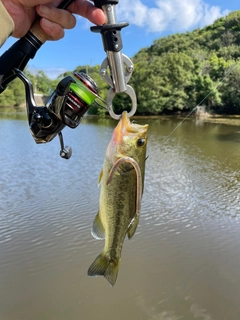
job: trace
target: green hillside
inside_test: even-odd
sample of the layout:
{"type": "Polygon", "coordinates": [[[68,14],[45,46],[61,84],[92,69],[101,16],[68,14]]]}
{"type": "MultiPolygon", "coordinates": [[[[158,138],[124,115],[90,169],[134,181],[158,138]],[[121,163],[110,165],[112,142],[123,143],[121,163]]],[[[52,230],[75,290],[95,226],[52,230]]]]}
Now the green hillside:
{"type": "Polygon", "coordinates": [[[190,110],[200,103],[209,92],[213,90],[212,94],[203,103],[210,109],[217,112],[240,113],[240,67],[238,64],[240,56],[240,11],[234,11],[225,18],[218,19],[215,23],[202,29],[197,29],[192,32],[177,34],[155,40],[151,47],[142,49],[133,59],[135,67],[132,83],[137,93],[138,101],[138,109],[139,113],[150,113],[157,114],[168,111],[179,110],[190,110]],[[232,67],[232,72],[221,85],[220,82],[232,67]]]}

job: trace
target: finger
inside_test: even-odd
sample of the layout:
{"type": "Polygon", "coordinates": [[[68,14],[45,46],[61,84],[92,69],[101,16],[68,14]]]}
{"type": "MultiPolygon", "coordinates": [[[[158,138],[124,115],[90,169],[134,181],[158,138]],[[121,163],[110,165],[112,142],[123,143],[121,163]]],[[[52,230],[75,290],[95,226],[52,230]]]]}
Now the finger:
{"type": "Polygon", "coordinates": [[[58,24],[48,20],[46,18],[42,18],[41,20],[40,18],[40,25],[43,30],[50,36],[51,36],[52,40],[58,40],[63,38],[64,36],[64,29],[58,24]]]}
{"type": "Polygon", "coordinates": [[[48,20],[49,21],[59,24],[62,28],[69,29],[71,29],[75,27],[76,23],[76,18],[68,11],[55,8],[55,7],[43,5],[39,5],[36,9],[37,13],[42,17],[48,20]]]}
{"type": "Polygon", "coordinates": [[[83,17],[87,18],[90,21],[95,24],[100,25],[104,24],[106,22],[106,18],[105,14],[101,9],[97,8],[92,4],[89,2],[85,0],[75,0],[68,8],[68,10],[73,13],[80,15],[83,17]]]}

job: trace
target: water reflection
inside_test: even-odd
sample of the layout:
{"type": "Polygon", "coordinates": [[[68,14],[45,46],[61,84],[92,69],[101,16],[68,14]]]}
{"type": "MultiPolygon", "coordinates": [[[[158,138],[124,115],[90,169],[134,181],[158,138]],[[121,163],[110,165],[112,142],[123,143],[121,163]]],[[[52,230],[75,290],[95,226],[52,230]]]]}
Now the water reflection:
{"type": "Polygon", "coordinates": [[[97,242],[91,237],[90,229],[98,208],[99,192],[97,182],[103,159],[115,122],[109,119],[86,119],[76,130],[64,129],[65,141],[73,147],[73,156],[69,161],[59,158],[59,144],[57,139],[46,145],[36,145],[29,132],[26,119],[17,120],[5,119],[0,120],[1,151],[0,156],[1,170],[0,189],[0,317],[7,320],[44,319],[137,319],[190,320],[194,319],[213,320],[236,320],[240,315],[239,299],[240,293],[240,276],[239,189],[240,185],[239,162],[239,127],[205,123],[198,125],[191,119],[183,123],[171,137],[165,139],[181,120],[171,119],[137,120],[142,124],[147,121],[150,125],[145,189],[140,224],[136,234],[131,241],[125,240],[117,285],[112,290],[102,278],[88,278],[86,274],[89,266],[102,247],[102,242],[97,242]]]}
{"type": "Polygon", "coordinates": [[[5,108],[1,109],[0,107],[0,118],[1,120],[5,119],[16,120],[27,120],[27,115],[26,111],[17,111],[16,109],[15,113],[12,109],[13,108],[7,109],[5,108]]]}

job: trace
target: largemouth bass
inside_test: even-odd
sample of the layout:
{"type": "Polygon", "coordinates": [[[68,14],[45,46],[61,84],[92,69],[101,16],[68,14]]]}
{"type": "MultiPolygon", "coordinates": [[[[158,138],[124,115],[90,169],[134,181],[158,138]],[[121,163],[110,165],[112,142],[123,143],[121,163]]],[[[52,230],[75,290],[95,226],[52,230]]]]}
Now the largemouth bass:
{"type": "Polygon", "coordinates": [[[123,243],[126,236],[130,239],[135,233],[139,220],[141,201],[143,191],[145,167],[147,138],[147,133],[148,125],[139,125],[131,122],[124,111],[118,124],[113,132],[111,140],[107,148],[106,154],[102,170],[99,177],[99,182],[101,186],[99,206],[99,211],[93,223],[92,230],[92,235],[98,239],[105,239],[105,245],[102,252],[91,265],[88,270],[88,276],[94,276],[103,275],[113,287],[116,281],[120,262],[123,243]]]}

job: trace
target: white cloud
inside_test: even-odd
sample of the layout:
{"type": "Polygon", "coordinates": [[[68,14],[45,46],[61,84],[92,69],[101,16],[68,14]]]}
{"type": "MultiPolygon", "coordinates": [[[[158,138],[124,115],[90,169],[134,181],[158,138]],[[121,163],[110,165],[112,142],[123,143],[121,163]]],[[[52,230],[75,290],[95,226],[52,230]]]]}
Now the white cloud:
{"type": "Polygon", "coordinates": [[[36,67],[33,65],[28,65],[28,70],[34,75],[36,75],[39,71],[43,71],[48,78],[52,80],[57,79],[57,77],[67,71],[70,71],[65,68],[44,68],[40,69],[36,67]]]}
{"type": "Polygon", "coordinates": [[[67,71],[70,71],[65,68],[46,68],[44,69],[43,70],[47,77],[53,80],[55,79],[62,74],[67,71]]]}
{"type": "Polygon", "coordinates": [[[117,8],[117,14],[120,14],[120,17],[124,17],[127,21],[131,21],[131,24],[136,24],[134,25],[140,26],[144,25],[147,20],[148,16],[149,8],[145,5],[139,0],[136,0],[131,3],[131,5],[129,5],[129,0],[121,0],[118,5],[117,8]]]}
{"type": "Polygon", "coordinates": [[[229,10],[221,11],[220,6],[212,6],[200,0],[155,0],[150,2],[154,4],[150,7],[148,4],[150,0],[134,0],[129,6],[129,0],[120,0],[117,9],[117,21],[127,21],[132,25],[136,25],[145,28],[149,32],[156,32],[171,31],[173,32],[189,30],[195,27],[202,27],[211,24],[217,19],[228,14],[229,10]]]}

